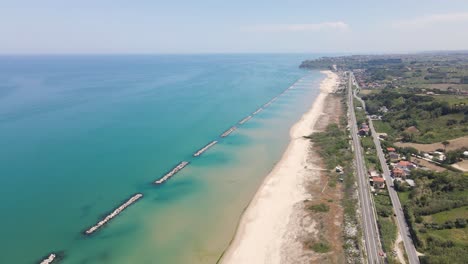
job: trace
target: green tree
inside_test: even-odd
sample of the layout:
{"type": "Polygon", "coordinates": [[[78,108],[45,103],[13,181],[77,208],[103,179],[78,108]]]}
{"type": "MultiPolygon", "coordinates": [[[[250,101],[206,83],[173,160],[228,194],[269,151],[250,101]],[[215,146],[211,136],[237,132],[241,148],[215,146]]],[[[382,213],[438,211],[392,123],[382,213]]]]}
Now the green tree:
{"type": "Polygon", "coordinates": [[[444,146],[444,152],[446,152],[446,147],[451,143],[449,141],[445,140],[446,141],[442,141],[442,143],[444,146]]]}

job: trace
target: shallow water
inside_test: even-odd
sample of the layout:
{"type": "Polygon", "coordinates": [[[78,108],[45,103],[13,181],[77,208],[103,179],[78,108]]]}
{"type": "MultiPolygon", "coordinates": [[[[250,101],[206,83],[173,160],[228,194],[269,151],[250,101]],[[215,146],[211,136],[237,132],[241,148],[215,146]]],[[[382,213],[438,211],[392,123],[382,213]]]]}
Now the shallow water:
{"type": "Polygon", "coordinates": [[[280,158],[289,141],[289,129],[311,105],[318,93],[319,82],[323,77],[320,73],[303,71],[297,68],[301,61],[312,56],[298,55],[170,55],[164,56],[46,56],[0,57],[0,175],[2,182],[0,186],[0,249],[0,263],[32,263],[51,252],[64,251],[64,263],[215,263],[231,239],[241,214],[263,179],[280,158]],[[191,157],[194,152],[215,139],[228,128],[253,112],[305,75],[309,85],[301,85],[287,92],[270,106],[197,158],[191,157]],[[130,207],[93,236],[85,237],[80,233],[95,223],[126,199],[138,191],[144,194],[144,198],[130,207]],[[150,184],[183,160],[191,161],[189,165],[163,185],[157,186],[150,184]]]}

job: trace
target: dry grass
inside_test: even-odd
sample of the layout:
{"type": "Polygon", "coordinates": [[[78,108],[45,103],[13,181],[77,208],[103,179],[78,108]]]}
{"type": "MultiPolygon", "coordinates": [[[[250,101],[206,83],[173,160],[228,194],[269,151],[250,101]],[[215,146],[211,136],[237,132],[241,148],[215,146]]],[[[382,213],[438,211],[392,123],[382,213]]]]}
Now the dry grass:
{"type": "MultiPolygon", "coordinates": [[[[398,142],[394,144],[399,147],[413,147],[420,151],[427,152],[434,151],[437,149],[444,149],[444,147],[441,143],[441,142],[429,144],[407,143],[398,142]]],[[[453,150],[458,149],[464,147],[468,147],[468,136],[464,136],[464,137],[457,138],[452,140],[447,140],[451,143],[447,146],[447,150],[453,150]]]]}
{"type": "MultiPolygon", "coordinates": [[[[305,208],[308,208],[313,205],[324,204],[328,207],[328,211],[324,212],[319,212],[309,211],[309,216],[319,224],[316,227],[321,238],[326,238],[326,242],[329,247],[326,253],[314,253],[314,257],[310,260],[314,263],[344,263],[345,257],[343,251],[343,231],[342,227],[343,219],[343,209],[341,200],[343,196],[343,187],[340,183],[333,187],[328,186],[329,178],[326,172],[321,172],[320,180],[320,184],[311,184],[308,189],[313,195],[314,199],[307,202],[305,208]]],[[[328,95],[326,99],[326,107],[318,122],[314,128],[317,131],[324,131],[327,125],[333,123],[339,123],[340,116],[344,115],[341,102],[341,97],[336,95],[328,95]]],[[[312,241],[307,241],[305,247],[312,251],[311,246],[315,243],[323,242],[319,238],[312,241]]],[[[320,159],[314,159],[313,165],[323,167],[325,166],[320,159]]]]}
{"type": "Polygon", "coordinates": [[[468,85],[466,84],[453,84],[444,83],[440,84],[429,84],[428,87],[429,88],[435,89],[446,90],[450,87],[454,88],[459,89],[465,90],[468,89],[468,85]]]}
{"type": "Polygon", "coordinates": [[[359,93],[362,95],[367,95],[372,93],[376,91],[375,90],[369,89],[361,89],[359,93]]]}
{"type": "Polygon", "coordinates": [[[463,171],[468,172],[468,160],[463,160],[463,161],[453,164],[452,166],[458,169],[463,171]]]}
{"type": "Polygon", "coordinates": [[[436,165],[430,162],[425,160],[412,157],[412,160],[418,164],[422,166],[426,167],[434,171],[439,172],[445,171],[446,169],[442,167],[436,165]]]}

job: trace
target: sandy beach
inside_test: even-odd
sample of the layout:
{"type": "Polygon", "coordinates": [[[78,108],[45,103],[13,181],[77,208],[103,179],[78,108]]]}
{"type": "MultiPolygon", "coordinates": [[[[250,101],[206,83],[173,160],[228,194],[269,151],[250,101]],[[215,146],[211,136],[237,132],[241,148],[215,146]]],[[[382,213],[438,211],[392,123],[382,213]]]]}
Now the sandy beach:
{"type": "MultiPolygon", "coordinates": [[[[291,141],[281,160],[265,179],[241,219],[235,238],[221,259],[221,263],[228,264],[250,263],[255,264],[266,263],[270,264],[281,263],[301,263],[297,257],[303,255],[301,252],[303,247],[302,243],[298,240],[297,224],[290,224],[297,222],[294,218],[297,213],[297,206],[303,204],[304,200],[311,198],[311,194],[307,190],[307,184],[319,180],[321,168],[314,167],[308,160],[311,142],[303,137],[309,135],[314,132],[314,127],[325,109],[325,99],[336,87],[339,77],[331,71],[321,71],[328,76],[320,84],[321,92],[313,103],[311,108],[290,130],[291,141]]],[[[314,224],[300,228],[305,228],[310,232],[314,232],[314,224]]]]}

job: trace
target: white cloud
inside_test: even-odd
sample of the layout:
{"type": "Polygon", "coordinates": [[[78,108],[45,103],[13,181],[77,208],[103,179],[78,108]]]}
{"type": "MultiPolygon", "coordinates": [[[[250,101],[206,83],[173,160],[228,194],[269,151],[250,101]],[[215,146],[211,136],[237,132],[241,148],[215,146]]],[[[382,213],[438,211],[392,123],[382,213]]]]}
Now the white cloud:
{"type": "Polygon", "coordinates": [[[422,28],[439,24],[452,23],[468,22],[468,12],[462,12],[460,13],[453,13],[437,14],[419,17],[413,19],[397,21],[392,25],[397,28],[422,28]]]}
{"type": "Polygon", "coordinates": [[[349,25],[345,23],[340,21],[335,22],[324,22],[320,23],[300,24],[273,24],[257,25],[246,28],[245,27],[245,31],[254,32],[265,32],[269,33],[282,32],[314,32],[334,30],[349,30],[349,25]]]}

